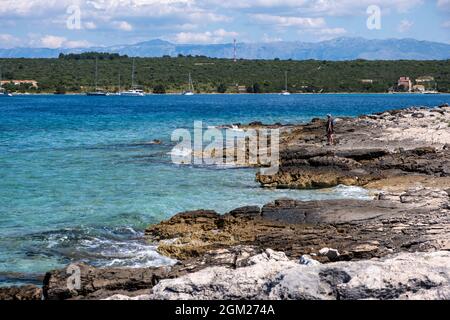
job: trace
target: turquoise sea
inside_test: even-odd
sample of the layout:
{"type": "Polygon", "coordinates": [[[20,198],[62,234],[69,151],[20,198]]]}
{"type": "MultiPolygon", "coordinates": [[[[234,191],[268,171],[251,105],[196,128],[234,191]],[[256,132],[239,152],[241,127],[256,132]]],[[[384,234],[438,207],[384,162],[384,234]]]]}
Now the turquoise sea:
{"type": "Polygon", "coordinates": [[[202,120],[205,126],[261,121],[265,123],[292,123],[305,121],[331,113],[336,116],[352,116],[411,106],[434,106],[450,102],[450,95],[334,95],[216,95],[120,97],[55,96],[51,95],[0,97],[0,285],[38,282],[36,277],[48,270],[61,267],[72,261],[84,261],[99,266],[147,266],[167,264],[173,261],[156,253],[155,247],[141,240],[142,232],[147,225],[166,219],[180,211],[204,208],[223,212],[244,205],[261,205],[277,198],[316,199],[358,197],[363,198],[368,196],[363,189],[342,187],[326,190],[262,190],[254,180],[255,169],[221,169],[210,167],[177,166],[171,163],[169,153],[174,144],[170,140],[171,131],[178,128],[192,128],[194,120],[202,120]],[[148,144],[154,139],[162,139],[163,145],[148,144]]]}

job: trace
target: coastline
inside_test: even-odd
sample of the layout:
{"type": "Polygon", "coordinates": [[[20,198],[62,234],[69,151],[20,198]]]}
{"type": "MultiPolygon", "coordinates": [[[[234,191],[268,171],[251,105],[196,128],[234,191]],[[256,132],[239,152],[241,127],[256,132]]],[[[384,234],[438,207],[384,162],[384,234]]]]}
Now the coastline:
{"type": "MultiPolygon", "coordinates": [[[[399,95],[450,95],[450,92],[438,92],[429,94],[425,94],[416,92],[397,92],[393,93],[385,92],[332,92],[312,93],[308,93],[299,92],[295,93],[291,93],[291,95],[388,95],[392,94],[399,95]]],[[[50,92],[45,93],[11,93],[15,96],[38,96],[42,95],[63,96],[87,96],[87,93],[72,92],[68,92],[64,94],[58,94],[50,92]]],[[[244,95],[242,96],[251,95],[279,95],[281,94],[276,92],[270,93],[220,93],[202,92],[200,93],[196,93],[196,95],[244,95]]],[[[157,94],[149,92],[145,92],[145,96],[182,96],[182,92],[170,92],[163,94],[157,94]]],[[[115,95],[111,95],[112,97],[117,96],[115,95]]]]}
{"type": "MultiPolygon", "coordinates": [[[[417,263],[405,271],[404,282],[422,280],[428,277],[434,279],[430,285],[404,287],[387,282],[381,284],[383,293],[367,290],[357,296],[357,287],[347,286],[344,296],[352,299],[365,298],[449,298],[450,251],[450,150],[447,135],[450,122],[450,106],[444,105],[433,109],[410,108],[385,112],[380,114],[341,119],[337,124],[338,146],[326,147],[323,140],[323,121],[316,119],[306,124],[290,126],[284,134],[281,149],[281,170],[279,175],[271,178],[256,176],[262,186],[269,188],[323,188],[341,184],[362,186],[374,191],[374,200],[297,201],[281,199],[260,207],[237,208],[224,215],[205,210],[180,213],[168,220],[148,227],[146,233],[147,240],[158,245],[158,251],[179,261],[172,267],[131,269],[95,268],[81,264],[83,290],[72,292],[65,287],[67,276],[65,270],[51,271],[45,276],[43,289],[28,286],[21,289],[0,289],[2,297],[33,299],[42,294],[47,299],[126,299],[136,296],[140,299],[220,298],[233,299],[226,292],[234,289],[235,298],[249,299],[253,297],[280,299],[289,293],[298,298],[325,298],[319,293],[300,294],[286,284],[265,296],[261,287],[244,288],[232,281],[229,287],[218,288],[218,281],[226,281],[241,274],[242,283],[247,284],[258,280],[266,285],[273,284],[277,276],[284,274],[300,282],[308,280],[323,284],[319,274],[325,270],[338,279],[339,275],[329,270],[342,268],[364,287],[370,281],[359,268],[378,267],[389,275],[393,267],[400,268],[399,260],[417,263]],[[217,279],[201,284],[206,294],[198,295],[188,287],[202,277],[207,277],[215,274],[217,279]],[[445,135],[430,141],[426,136],[442,131],[445,135]],[[448,277],[439,279],[439,271],[448,277]]],[[[338,286],[349,282],[329,284],[331,293],[338,286]]]]}

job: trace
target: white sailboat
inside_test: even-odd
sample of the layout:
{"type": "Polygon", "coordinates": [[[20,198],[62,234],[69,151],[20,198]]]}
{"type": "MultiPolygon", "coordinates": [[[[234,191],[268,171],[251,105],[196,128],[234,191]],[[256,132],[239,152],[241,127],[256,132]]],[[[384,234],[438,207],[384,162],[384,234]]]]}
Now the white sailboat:
{"type": "Polygon", "coordinates": [[[136,88],[134,81],[135,73],[135,59],[133,59],[132,72],[132,85],[131,89],[128,90],[120,93],[121,96],[135,96],[133,97],[140,96],[145,96],[145,94],[143,90],[136,88]]]}
{"type": "Polygon", "coordinates": [[[183,92],[182,94],[186,96],[193,96],[194,94],[194,88],[192,80],[191,73],[189,73],[189,86],[188,90],[183,92]]]}
{"type": "Polygon", "coordinates": [[[287,70],[285,73],[285,90],[284,90],[279,94],[282,95],[286,96],[290,95],[290,92],[288,90],[288,85],[287,70]]]}
{"type": "Polygon", "coordinates": [[[107,96],[107,92],[98,89],[98,58],[96,58],[95,69],[95,91],[86,93],[89,96],[107,96]]]}

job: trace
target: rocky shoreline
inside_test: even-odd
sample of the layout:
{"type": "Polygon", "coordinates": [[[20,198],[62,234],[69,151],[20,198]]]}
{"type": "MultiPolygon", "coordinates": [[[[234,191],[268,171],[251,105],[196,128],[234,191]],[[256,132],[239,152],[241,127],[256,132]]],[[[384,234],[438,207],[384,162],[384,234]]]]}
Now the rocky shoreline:
{"type": "MultiPolygon", "coordinates": [[[[444,105],[436,108],[410,108],[354,118],[339,119],[336,124],[337,146],[325,146],[324,121],[316,118],[308,124],[281,126],[280,171],[276,176],[256,175],[262,187],[299,189],[333,187],[339,185],[360,186],[373,190],[373,200],[344,200],[302,201],[280,199],[260,207],[241,207],[222,215],[212,211],[202,210],[179,213],[168,220],[148,227],[145,233],[146,240],[157,244],[160,253],[179,260],[174,266],[155,268],[96,268],[83,264],[77,264],[81,272],[81,289],[68,290],[66,269],[47,272],[42,287],[0,288],[0,299],[205,299],[450,299],[450,106],[444,105]]],[[[258,122],[251,128],[266,127],[258,122]]]]}

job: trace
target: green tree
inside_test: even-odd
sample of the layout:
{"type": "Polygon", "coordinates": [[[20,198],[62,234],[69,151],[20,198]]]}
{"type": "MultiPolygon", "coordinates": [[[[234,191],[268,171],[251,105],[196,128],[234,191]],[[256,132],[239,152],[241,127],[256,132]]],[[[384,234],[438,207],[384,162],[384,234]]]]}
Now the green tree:
{"type": "Polygon", "coordinates": [[[165,85],[159,84],[157,85],[153,88],[153,93],[156,94],[165,94],[166,92],[166,90],[164,86],[165,85]]]}
{"type": "Polygon", "coordinates": [[[66,94],[66,88],[64,86],[60,85],[56,88],[55,93],[56,94],[66,94]]]}
{"type": "Polygon", "coordinates": [[[227,88],[225,84],[221,83],[217,88],[217,92],[220,93],[225,93],[227,90],[227,88]]]}

